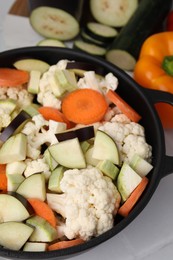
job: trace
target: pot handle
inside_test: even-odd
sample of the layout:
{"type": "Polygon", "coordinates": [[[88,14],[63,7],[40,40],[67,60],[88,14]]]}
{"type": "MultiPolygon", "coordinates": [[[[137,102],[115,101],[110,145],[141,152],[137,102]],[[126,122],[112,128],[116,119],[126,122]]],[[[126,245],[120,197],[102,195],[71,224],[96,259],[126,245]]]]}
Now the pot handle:
{"type": "MultiPolygon", "coordinates": [[[[150,101],[154,104],[160,102],[168,103],[172,105],[173,105],[173,94],[166,92],[158,90],[149,89],[143,88],[145,93],[150,101]]],[[[173,156],[169,156],[165,155],[164,162],[165,160],[165,166],[164,175],[163,173],[162,177],[168,176],[166,175],[173,173],[173,156]]]]}
{"type": "Polygon", "coordinates": [[[165,163],[165,169],[163,173],[162,177],[164,177],[172,173],[173,173],[173,156],[171,156],[165,155],[164,161],[165,163]]]}
{"type": "Polygon", "coordinates": [[[168,103],[172,105],[173,105],[173,94],[163,91],[151,89],[143,88],[143,90],[147,96],[150,101],[154,104],[159,102],[163,102],[168,103]]]}

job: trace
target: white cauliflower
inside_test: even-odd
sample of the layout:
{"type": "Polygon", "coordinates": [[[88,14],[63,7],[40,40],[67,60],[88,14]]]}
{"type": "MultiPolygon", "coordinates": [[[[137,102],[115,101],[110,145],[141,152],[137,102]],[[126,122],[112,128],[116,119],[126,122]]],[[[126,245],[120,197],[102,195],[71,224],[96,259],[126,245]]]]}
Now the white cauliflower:
{"type": "Polygon", "coordinates": [[[37,97],[37,101],[44,106],[48,106],[53,107],[59,109],[61,108],[61,101],[56,97],[55,96],[51,91],[50,89],[46,90],[43,90],[42,88],[39,89],[42,89],[42,90],[38,93],[37,97]]]}
{"type": "Polygon", "coordinates": [[[7,99],[9,98],[17,101],[17,105],[19,109],[20,108],[27,106],[31,104],[33,100],[33,95],[29,93],[28,93],[27,89],[26,89],[22,86],[18,86],[16,87],[1,87],[0,90],[0,99],[7,99]]]}
{"type": "Polygon", "coordinates": [[[40,80],[39,87],[39,92],[37,96],[37,101],[44,106],[50,106],[59,109],[61,108],[61,102],[54,94],[52,90],[51,83],[51,79],[59,69],[65,69],[67,64],[68,60],[60,60],[56,65],[52,65],[47,72],[45,72],[40,80]]]}
{"type": "Polygon", "coordinates": [[[65,223],[63,227],[63,233],[67,238],[71,239],[79,237],[85,240],[89,240],[91,237],[100,235],[113,227],[114,215],[119,207],[120,199],[120,195],[116,187],[112,182],[111,178],[104,176],[97,168],[91,167],[86,169],[78,170],[79,169],[66,170],[62,179],[60,183],[60,187],[63,193],[61,194],[57,194],[47,193],[47,200],[50,207],[65,218],[65,223]]]}
{"type": "Polygon", "coordinates": [[[7,127],[10,123],[11,121],[11,117],[9,112],[6,108],[6,110],[2,108],[0,108],[0,132],[2,129],[3,128],[7,127]]]}
{"type": "Polygon", "coordinates": [[[85,72],[84,73],[84,77],[83,77],[79,79],[77,84],[79,88],[90,88],[100,92],[103,93],[107,92],[109,89],[116,90],[116,89],[118,85],[118,79],[111,73],[109,73],[104,77],[99,78],[94,71],[87,71],[85,72]]]}
{"type": "Polygon", "coordinates": [[[44,175],[46,180],[48,180],[49,177],[51,173],[49,169],[49,167],[44,158],[40,158],[36,160],[27,159],[25,160],[26,166],[24,173],[24,175],[26,178],[30,176],[31,175],[42,172],[44,175]]]}
{"type": "Polygon", "coordinates": [[[56,122],[52,120],[46,121],[41,114],[37,114],[39,115],[35,115],[32,119],[32,122],[28,122],[24,127],[22,130],[22,134],[23,132],[27,137],[27,157],[31,158],[32,159],[37,159],[39,156],[41,152],[41,145],[47,143],[48,145],[52,145],[58,142],[58,141],[55,135],[63,130],[66,130],[66,126],[64,123],[56,122]]]}
{"type": "Polygon", "coordinates": [[[146,142],[145,135],[145,131],[143,126],[137,123],[133,122],[129,122],[126,116],[119,114],[121,115],[116,115],[112,120],[112,122],[108,122],[102,123],[104,124],[97,129],[99,129],[105,132],[113,138],[116,143],[118,148],[120,152],[120,158],[121,162],[126,161],[128,164],[135,153],[139,154],[140,156],[148,161],[151,161],[152,151],[152,147],[146,142]]]}

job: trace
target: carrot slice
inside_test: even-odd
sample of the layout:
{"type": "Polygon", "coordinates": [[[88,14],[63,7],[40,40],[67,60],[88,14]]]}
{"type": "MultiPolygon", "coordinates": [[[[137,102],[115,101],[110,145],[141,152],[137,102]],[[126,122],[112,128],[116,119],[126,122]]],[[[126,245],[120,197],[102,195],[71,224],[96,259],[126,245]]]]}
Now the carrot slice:
{"type": "Polygon", "coordinates": [[[97,122],[101,120],[105,114],[108,108],[108,105],[104,96],[99,92],[95,90],[89,89],[79,89],[72,92],[66,96],[62,102],[62,111],[66,118],[71,121],[78,124],[91,124],[97,122]]]}
{"type": "Polygon", "coordinates": [[[48,251],[56,250],[61,249],[62,249],[78,245],[84,243],[84,240],[83,240],[79,238],[80,239],[76,239],[67,241],[60,241],[52,244],[48,246],[48,251]]]}
{"type": "Polygon", "coordinates": [[[143,177],[142,181],[139,184],[131,194],[124,204],[119,208],[118,213],[120,215],[124,217],[128,216],[128,215],[132,209],[139,199],[146,187],[149,181],[147,177],[143,177]]]}
{"type": "Polygon", "coordinates": [[[118,107],[121,111],[123,113],[132,121],[134,122],[138,122],[141,118],[141,117],[129,104],[125,101],[115,92],[111,90],[107,90],[109,91],[106,94],[107,98],[118,107]]]}
{"type": "Polygon", "coordinates": [[[29,73],[26,71],[19,70],[15,69],[7,68],[0,68],[0,86],[5,87],[9,87],[7,86],[13,87],[26,83],[29,81],[29,73]]]}
{"type": "Polygon", "coordinates": [[[37,215],[45,219],[54,227],[56,227],[57,223],[57,220],[53,211],[49,206],[47,203],[35,198],[28,198],[29,203],[30,203],[34,210],[36,214],[37,215]]]}
{"type": "Polygon", "coordinates": [[[8,191],[7,190],[7,183],[6,168],[6,164],[0,164],[0,190],[4,192],[8,191]]]}
{"type": "Polygon", "coordinates": [[[0,174],[3,173],[5,174],[6,172],[6,164],[0,164],[0,174]]]}
{"type": "Polygon", "coordinates": [[[43,107],[38,108],[39,113],[42,114],[43,117],[47,120],[53,120],[58,122],[62,122],[67,124],[67,128],[71,128],[71,124],[67,118],[57,109],[52,107],[45,106],[41,106],[43,107]]]}

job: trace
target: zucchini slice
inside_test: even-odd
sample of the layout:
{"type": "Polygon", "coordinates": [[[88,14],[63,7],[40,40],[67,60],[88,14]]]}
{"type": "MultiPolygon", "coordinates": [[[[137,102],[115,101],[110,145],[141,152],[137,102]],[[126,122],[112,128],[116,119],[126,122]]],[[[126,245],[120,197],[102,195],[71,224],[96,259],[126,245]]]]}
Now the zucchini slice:
{"type": "Polygon", "coordinates": [[[99,40],[103,42],[110,42],[117,36],[118,32],[115,28],[102,24],[94,22],[88,22],[85,29],[86,33],[92,37],[97,40],[99,40]]]}
{"type": "Polygon", "coordinates": [[[138,5],[138,0],[90,0],[90,6],[91,12],[96,21],[97,21],[103,24],[115,27],[121,27],[125,25],[128,21],[135,11],[138,5]]]}
{"type": "Polygon", "coordinates": [[[106,48],[101,47],[94,44],[87,43],[81,40],[76,40],[75,42],[74,40],[73,48],[76,49],[80,50],[81,51],[86,52],[92,55],[99,56],[104,56],[106,53],[106,48]]]}
{"type": "Polygon", "coordinates": [[[40,71],[42,73],[46,72],[49,69],[50,65],[46,62],[39,59],[29,58],[25,58],[18,60],[13,63],[13,66],[18,69],[20,70],[24,70],[30,72],[34,70],[36,71],[40,71]]]}
{"type": "Polygon", "coordinates": [[[77,36],[79,32],[79,24],[77,20],[70,14],[66,12],[63,10],[57,8],[44,6],[40,6],[42,7],[38,7],[31,12],[30,17],[30,22],[33,29],[41,35],[47,38],[51,38],[61,40],[63,41],[70,40],[77,36]]]}
{"type": "Polygon", "coordinates": [[[102,47],[106,47],[107,46],[107,42],[105,45],[105,42],[98,40],[93,37],[92,37],[87,33],[85,29],[82,29],[80,35],[83,40],[84,41],[88,43],[94,44],[102,47]]]}
{"type": "Polygon", "coordinates": [[[106,59],[110,62],[124,70],[132,71],[139,56],[140,50],[145,39],[150,35],[156,32],[156,31],[162,24],[170,9],[172,0],[167,0],[163,5],[163,0],[144,0],[140,2],[140,3],[137,9],[131,18],[128,22],[128,24],[123,27],[118,35],[112,43],[106,55],[106,59]]]}

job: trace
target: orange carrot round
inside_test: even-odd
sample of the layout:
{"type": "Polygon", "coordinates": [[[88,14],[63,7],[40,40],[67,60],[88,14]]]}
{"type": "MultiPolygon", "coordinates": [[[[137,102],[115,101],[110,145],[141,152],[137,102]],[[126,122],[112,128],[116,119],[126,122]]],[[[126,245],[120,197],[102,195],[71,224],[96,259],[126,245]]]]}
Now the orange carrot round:
{"type": "Polygon", "coordinates": [[[47,120],[54,120],[54,121],[66,123],[67,127],[67,128],[71,128],[71,124],[67,118],[57,109],[52,107],[44,106],[38,108],[39,113],[42,114],[43,117],[47,120]]]}
{"type": "Polygon", "coordinates": [[[107,90],[109,91],[106,94],[107,98],[120,109],[120,111],[126,115],[130,120],[134,122],[138,122],[141,118],[141,117],[129,104],[125,101],[115,92],[111,90],[107,90]]]}
{"type": "Polygon", "coordinates": [[[106,101],[104,96],[99,92],[95,90],[91,89],[79,89],[72,92],[65,97],[62,102],[62,111],[66,118],[71,121],[78,124],[91,124],[100,121],[104,116],[108,108],[108,105],[106,101]]]}
{"type": "Polygon", "coordinates": [[[49,206],[47,203],[35,198],[30,198],[26,199],[28,200],[34,210],[36,214],[37,215],[45,219],[54,227],[56,227],[57,223],[57,220],[53,211],[49,206]]]}
{"type": "Polygon", "coordinates": [[[66,241],[62,241],[56,242],[52,244],[51,243],[48,247],[48,251],[56,250],[61,249],[62,249],[78,245],[84,243],[84,240],[83,240],[79,238],[77,239],[66,241]]]}
{"type": "Polygon", "coordinates": [[[0,68],[0,86],[5,87],[9,87],[7,86],[13,87],[26,83],[29,81],[29,73],[26,71],[19,70],[15,69],[7,68],[0,68]]]}
{"type": "Polygon", "coordinates": [[[147,177],[143,177],[142,181],[139,184],[131,194],[124,204],[119,208],[118,213],[120,215],[124,217],[127,217],[130,212],[139,199],[146,187],[149,181],[147,177]]]}

